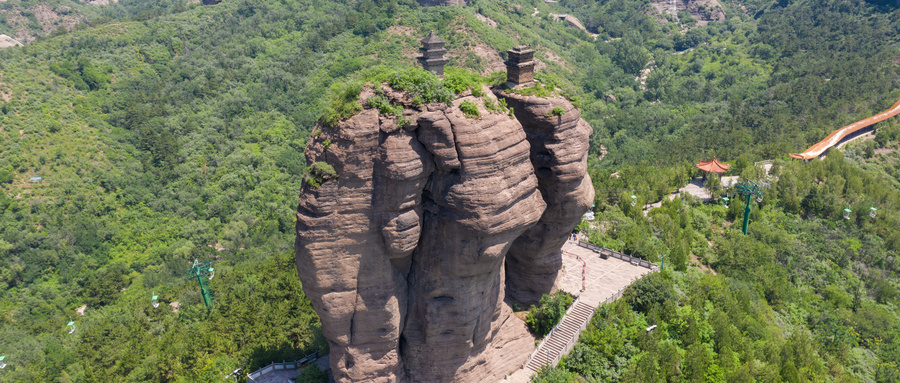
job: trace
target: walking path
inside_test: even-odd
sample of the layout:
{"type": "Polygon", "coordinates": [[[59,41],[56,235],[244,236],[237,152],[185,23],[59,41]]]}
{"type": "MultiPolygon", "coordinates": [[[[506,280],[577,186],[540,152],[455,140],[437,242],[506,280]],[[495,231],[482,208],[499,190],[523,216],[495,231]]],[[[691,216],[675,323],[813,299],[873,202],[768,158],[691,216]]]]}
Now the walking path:
{"type": "Polygon", "coordinates": [[[543,365],[555,365],[561,357],[569,352],[577,341],[581,331],[589,324],[595,310],[599,305],[617,300],[627,286],[648,273],[658,270],[658,266],[648,262],[606,249],[587,244],[569,241],[562,247],[564,271],[560,273],[556,283],[562,290],[578,297],[558,325],[544,339],[523,367],[505,378],[500,382],[519,383],[526,383],[535,372],[543,365]]]}

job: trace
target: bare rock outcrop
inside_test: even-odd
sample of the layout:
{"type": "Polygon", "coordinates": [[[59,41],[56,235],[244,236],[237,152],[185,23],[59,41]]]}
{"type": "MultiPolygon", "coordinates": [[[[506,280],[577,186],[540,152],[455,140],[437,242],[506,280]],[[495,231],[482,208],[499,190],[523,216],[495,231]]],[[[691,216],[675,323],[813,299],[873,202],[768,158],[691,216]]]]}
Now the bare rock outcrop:
{"type": "Polygon", "coordinates": [[[515,117],[484,108],[484,100],[496,103],[496,97],[485,87],[483,97],[464,96],[450,103],[415,107],[388,89],[387,97],[404,108],[405,125],[370,108],[331,127],[320,126],[306,149],[308,164],[330,165],[336,175],[303,185],[297,211],[296,263],[305,292],[322,320],[324,336],[330,341],[332,371],[337,382],[492,382],[520,367],[535,346],[523,322],[511,314],[509,292],[528,297],[550,292],[560,264],[560,246],[594,196],[584,165],[590,128],[579,117],[580,113],[564,99],[525,98],[498,93],[517,105],[515,117]],[[477,104],[481,117],[469,118],[458,108],[463,100],[477,104]],[[563,116],[542,117],[547,106],[565,108],[563,116]]]}
{"type": "Polygon", "coordinates": [[[519,302],[536,304],[542,295],[551,290],[562,265],[561,248],[570,235],[572,228],[579,223],[584,213],[590,209],[595,194],[587,169],[587,158],[591,128],[581,117],[581,112],[563,97],[547,97],[523,96],[513,93],[499,91],[498,96],[504,98],[522,125],[531,148],[531,158],[539,183],[539,187],[547,207],[538,223],[530,228],[515,241],[509,252],[506,262],[507,286],[509,296],[519,302]]]}

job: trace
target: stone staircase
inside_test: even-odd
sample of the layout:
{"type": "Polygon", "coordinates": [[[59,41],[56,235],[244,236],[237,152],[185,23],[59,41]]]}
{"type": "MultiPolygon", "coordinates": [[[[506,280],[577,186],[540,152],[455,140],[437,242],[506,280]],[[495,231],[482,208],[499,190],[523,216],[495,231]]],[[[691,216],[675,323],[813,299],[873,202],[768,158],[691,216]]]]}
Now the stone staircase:
{"type": "Polygon", "coordinates": [[[574,302],[558,325],[545,337],[543,341],[533,353],[526,364],[526,369],[536,372],[541,366],[548,365],[556,365],[563,355],[567,354],[574,346],[578,339],[580,332],[586,328],[596,309],[589,304],[578,299],[574,302]]]}

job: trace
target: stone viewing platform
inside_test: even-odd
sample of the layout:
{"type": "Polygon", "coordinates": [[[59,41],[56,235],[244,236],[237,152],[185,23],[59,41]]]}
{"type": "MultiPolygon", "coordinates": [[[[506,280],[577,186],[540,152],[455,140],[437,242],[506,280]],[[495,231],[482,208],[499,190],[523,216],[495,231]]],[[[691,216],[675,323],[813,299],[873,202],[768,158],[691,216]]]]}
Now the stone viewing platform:
{"type": "Polygon", "coordinates": [[[613,302],[620,298],[625,288],[648,273],[658,271],[658,266],[648,262],[606,249],[596,250],[586,247],[590,245],[569,240],[562,248],[564,269],[559,273],[556,283],[561,289],[575,296],[576,300],[556,327],[547,335],[522,368],[509,375],[499,382],[526,383],[541,366],[548,364],[555,365],[563,355],[567,354],[577,341],[580,334],[590,321],[595,309],[602,304],[613,302]]]}

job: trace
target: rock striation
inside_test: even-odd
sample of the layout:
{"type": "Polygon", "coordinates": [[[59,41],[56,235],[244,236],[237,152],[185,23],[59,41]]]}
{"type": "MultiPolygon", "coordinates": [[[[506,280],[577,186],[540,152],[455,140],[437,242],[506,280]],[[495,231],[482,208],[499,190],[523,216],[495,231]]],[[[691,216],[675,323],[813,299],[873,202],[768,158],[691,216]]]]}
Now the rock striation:
{"type": "Polygon", "coordinates": [[[404,106],[405,125],[370,108],[332,127],[320,126],[306,149],[307,163],[325,162],[335,169],[336,177],[303,185],[297,210],[296,265],[306,293],[320,317],[324,334],[330,343],[332,369],[336,382],[492,382],[519,368],[535,347],[522,321],[512,315],[511,298],[531,301],[552,290],[561,261],[559,249],[594,197],[586,171],[586,157],[590,128],[580,117],[580,112],[563,98],[524,97],[497,90],[497,96],[485,88],[483,97],[464,96],[448,104],[412,105],[406,95],[384,87],[383,91],[393,104],[404,106]],[[515,107],[515,116],[486,109],[484,102],[495,103],[498,95],[515,107]],[[481,117],[469,118],[458,108],[464,100],[477,104],[481,117]],[[555,108],[562,108],[564,114],[545,117],[555,108]]]}
{"type": "Polygon", "coordinates": [[[591,208],[594,198],[594,191],[591,180],[587,173],[587,157],[592,127],[580,117],[582,113],[563,97],[544,98],[532,96],[521,96],[514,93],[499,91],[498,95],[506,100],[525,130],[526,138],[530,145],[530,155],[539,183],[539,188],[547,207],[538,223],[530,228],[514,242],[507,257],[506,268],[508,294],[516,301],[529,304],[536,304],[542,295],[551,290],[562,265],[561,248],[572,232],[572,228],[579,223],[583,214],[591,208]]]}

